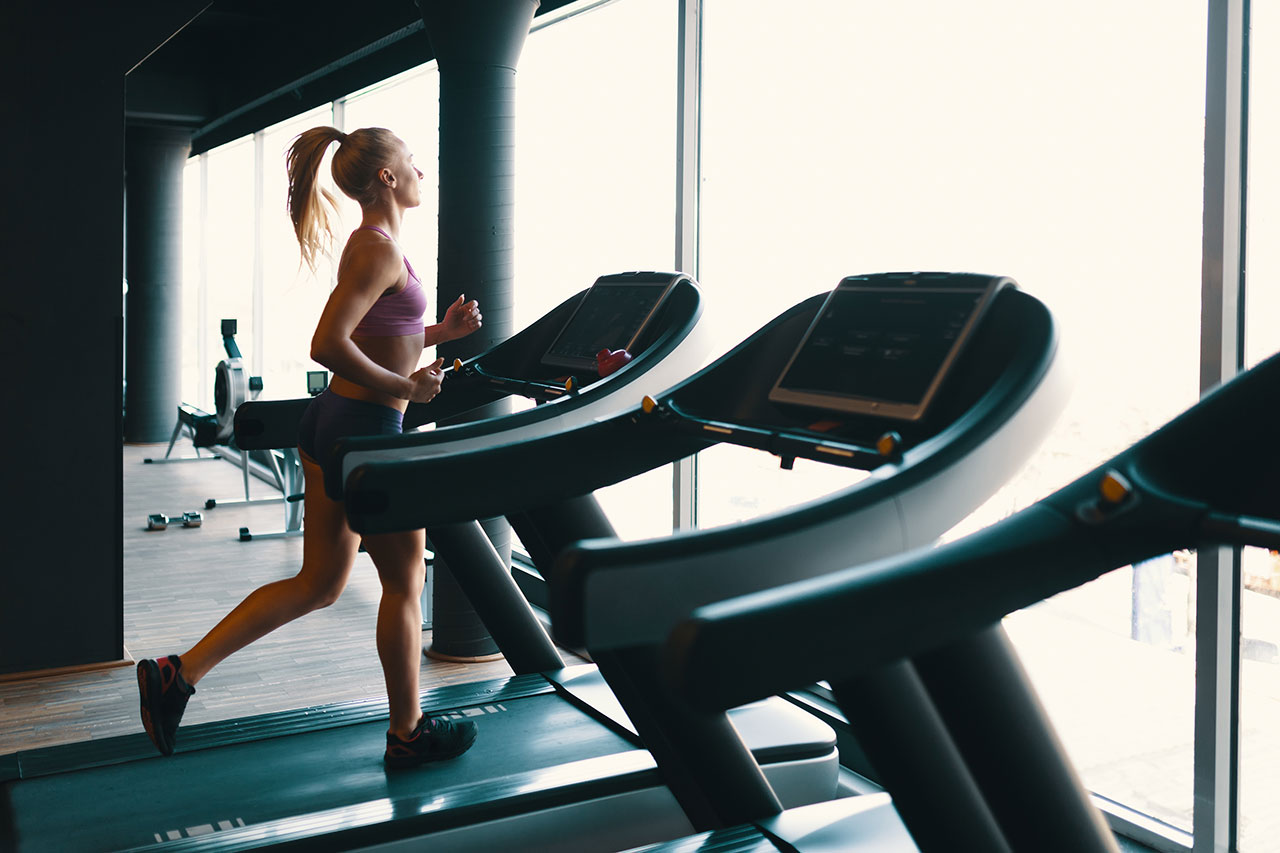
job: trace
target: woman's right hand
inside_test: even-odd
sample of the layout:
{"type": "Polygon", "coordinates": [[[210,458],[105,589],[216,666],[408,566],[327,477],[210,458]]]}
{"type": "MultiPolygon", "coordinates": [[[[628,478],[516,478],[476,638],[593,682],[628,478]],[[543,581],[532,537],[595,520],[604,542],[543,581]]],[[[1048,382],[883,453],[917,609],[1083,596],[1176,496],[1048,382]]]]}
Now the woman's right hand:
{"type": "Polygon", "coordinates": [[[412,402],[427,403],[439,393],[443,379],[442,366],[444,362],[444,358],[437,358],[432,364],[417,370],[408,377],[411,384],[410,393],[408,399],[412,402]]]}

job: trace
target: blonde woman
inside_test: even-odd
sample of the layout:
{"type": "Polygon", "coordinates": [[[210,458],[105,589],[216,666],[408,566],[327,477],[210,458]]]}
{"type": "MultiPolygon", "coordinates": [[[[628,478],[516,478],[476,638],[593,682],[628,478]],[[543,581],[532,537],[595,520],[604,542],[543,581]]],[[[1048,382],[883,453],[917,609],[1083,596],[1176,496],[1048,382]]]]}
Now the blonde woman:
{"type": "MultiPolygon", "coordinates": [[[[329,450],[340,436],[398,434],[408,401],[427,402],[441,391],[441,359],[419,369],[424,348],[468,335],[482,326],[478,304],[459,295],[438,324],[424,325],[427,294],[398,241],[404,212],[421,204],[421,177],[406,144],[385,128],[363,128],[346,134],[332,127],[317,127],[299,134],[288,151],[289,211],[305,263],[312,267],[333,242],[334,197],[316,181],[324,153],[336,142],[331,174],[340,190],[361,205],[362,220],[339,255],[337,283],[320,317],[311,344],[311,358],[333,371],[330,386],[309,405],[299,427],[299,449],[305,476],[304,564],[296,576],[257,588],[188,651],[138,664],[142,722],[160,752],[172,754],[177,727],[193,689],[219,661],[286,623],[336,601],[346,585],[362,540],[347,525],[343,505],[327,497],[322,484],[329,450]]],[[[388,766],[401,767],[458,756],[475,741],[475,724],[427,717],[420,708],[419,691],[425,535],[421,530],[363,537],[383,587],[375,636],[389,699],[390,722],[384,759],[388,766]]]]}

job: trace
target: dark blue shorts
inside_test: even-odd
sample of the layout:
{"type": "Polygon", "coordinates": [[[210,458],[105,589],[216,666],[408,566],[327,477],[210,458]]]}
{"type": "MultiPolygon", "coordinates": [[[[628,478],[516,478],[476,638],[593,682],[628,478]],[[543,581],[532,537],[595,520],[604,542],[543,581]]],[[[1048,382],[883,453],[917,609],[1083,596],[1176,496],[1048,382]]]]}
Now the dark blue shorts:
{"type": "Polygon", "coordinates": [[[326,470],[331,460],[330,456],[337,439],[350,436],[398,435],[402,433],[403,413],[392,407],[366,401],[342,397],[327,388],[308,405],[299,423],[298,448],[326,470]]]}

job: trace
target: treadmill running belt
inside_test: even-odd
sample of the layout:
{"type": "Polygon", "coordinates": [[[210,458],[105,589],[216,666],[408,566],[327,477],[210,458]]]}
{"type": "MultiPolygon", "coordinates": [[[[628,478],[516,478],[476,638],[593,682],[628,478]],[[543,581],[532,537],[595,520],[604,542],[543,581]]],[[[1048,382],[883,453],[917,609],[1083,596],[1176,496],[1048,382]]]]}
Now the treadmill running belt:
{"type": "Polygon", "coordinates": [[[387,771],[382,763],[386,720],[231,745],[7,783],[0,791],[0,813],[12,820],[11,833],[15,851],[103,850],[141,846],[204,832],[213,832],[362,802],[418,796],[583,759],[632,751],[634,745],[555,695],[545,694],[463,709],[479,728],[476,745],[457,759],[409,770],[387,771]]]}

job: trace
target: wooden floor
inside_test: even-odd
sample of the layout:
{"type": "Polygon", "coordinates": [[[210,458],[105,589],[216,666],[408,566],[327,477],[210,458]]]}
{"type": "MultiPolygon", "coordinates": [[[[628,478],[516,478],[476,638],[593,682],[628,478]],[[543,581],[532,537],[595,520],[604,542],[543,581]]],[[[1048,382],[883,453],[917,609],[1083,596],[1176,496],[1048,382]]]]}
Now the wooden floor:
{"type": "MultiPolygon", "coordinates": [[[[238,532],[243,525],[258,533],[284,528],[283,504],[204,508],[204,500],[244,498],[240,469],[224,460],[160,465],[142,463],[145,457],[163,457],[165,444],[124,447],[124,644],[132,660],[184,651],[257,585],[295,574],[301,563],[301,537],[239,541],[238,532]],[[200,528],[146,531],[146,516],[151,513],[176,515],[194,509],[204,515],[200,528]]],[[[201,682],[186,711],[184,725],[386,695],[373,639],[380,588],[373,565],[362,552],[347,590],[336,605],[301,618],[227,659],[201,682]]],[[[102,670],[0,682],[0,753],[140,732],[135,674],[131,665],[102,670]]],[[[463,664],[436,661],[423,656],[422,689],[512,675],[504,660],[463,664]]],[[[270,497],[273,491],[262,481],[250,478],[253,497],[270,497]]],[[[179,442],[173,455],[191,455],[192,449],[179,442]]]]}

